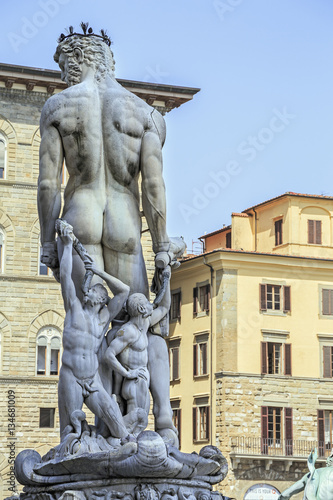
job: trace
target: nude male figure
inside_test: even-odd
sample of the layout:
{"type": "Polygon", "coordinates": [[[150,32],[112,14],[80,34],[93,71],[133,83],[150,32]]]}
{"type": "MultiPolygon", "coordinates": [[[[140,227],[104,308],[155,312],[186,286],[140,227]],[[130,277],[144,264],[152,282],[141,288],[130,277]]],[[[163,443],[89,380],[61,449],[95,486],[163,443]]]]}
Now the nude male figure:
{"type": "MultiPolygon", "coordinates": [[[[156,264],[163,269],[169,262],[169,240],[166,230],[166,214],[165,189],[162,174],[162,148],[165,138],[165,121],[156,110],[121,86],[115,79],[113,54],[107,44],[100,38],[75,34],[61,41],[54,56],[60,67],[62,79],[69,84],[69,88],[50,97],[43,108],[41,119],[40,173],[38,187],[38,206],[43,252],[42,261],[57,273],[58,257],[55,245],[54,222],[59,217],[61,206],[61,170],[65,158],[69,177],[64,196],[64,205],[62,215],[74,228],[75,233],[99,267],[129,285],[132,293],[139,292],[148,297],[148,284],[140,240],[141,232],[141,221],[138,179],[141,172],[142,180],[142,204],[152,237],[156,264]]],[[[167,348],[163,339],[156,335],[149,335],[149,369],[151,376],[151,390],[154,402],[155,429],[172,428],[172,413],[169,401],[169,368],[167,348]],[[154,374],[162,364],[164,376],[158,377],[154,374]]],[[[72,276],[79,298],[85,270],[81,260],[77,255],[73,255],[73,267],[72,276]]],[[[61,245],[58,250],[60,260],[62,251],[61,245]]]]}
{"type": "MultiPolygon", "coordinates": [[[[148,422],[148,417],[150,405],[149,388],[150,377],[148,369],[148,340],[147,335],[148,329],[158,323],[167,314],[170,307],[170,291],[169,284],[160,305],[154,309],[152,304],[148,300],[145,295],[139,293],[131,294],[127,301],[127,309],[130,319],[117,332],[106,351],[104,357],[107,364],[117,373],[122,377],[120,393],[126,404],[126,414],[124,419],[137,411],[138,408],[142,408],[146,413],[147,418],[146,425],[148,422]]],[[[163,275],[168,274],[168,278],[170,279],[171,270],[169,266],[163,271],[163,275]]]]}
{"type": "Polygon", "coordinates": [[[71,236],[72,228],[67,225],[62,225],[59,235],[63,248],[60,266],[60,281],[66,315],[64,324],[62,365],[60,370],[58,390],[61,440],[63,441],[69,431],[73,412],[82,409],[83,403],[107,425],[112,437],[121,438],[128,438],[129,434],[124,424],[122,416],[118,406],[114,399],[109,395],[103,387],[98,372],[98,352],[110,322],[118,313],[121,309],[128,296],[129,287],[117,279],[98,269],[93,262],[85,262],[86,268],[92,271],[105,281],[114,295],[113,299],[108,298],[107,290],[99,283],[90,288],[85,295],[82,302],[77,297],[75,287],[71,277],[72,265],[72,248],[73,240],[71,236]]]}

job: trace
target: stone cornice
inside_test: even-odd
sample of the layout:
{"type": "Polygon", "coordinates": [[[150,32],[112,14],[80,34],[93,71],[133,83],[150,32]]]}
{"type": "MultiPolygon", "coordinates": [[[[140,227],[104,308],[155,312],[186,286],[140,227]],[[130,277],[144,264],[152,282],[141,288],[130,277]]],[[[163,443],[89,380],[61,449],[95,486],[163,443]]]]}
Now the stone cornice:
{"type": "Polygon", "coordinates": [[[37,377],[37,376],[32,377],[4,376],[0,376],[0,384],[4,384],[8,385],[12,384],[37,385],[57,385],[58,383],[58,376],[55,378],[45,377],[41,376],[37,377]]]}
{"type": "MultiPolygon", "coordinates": [[[[37,94],[39,100],[44,99],[56,92],[60,92],[68,86],[60,79],[60,71],[35,68],[0,63],[0,82],[3,82],[4,86],[1,90],[4,94],[16,92],[25,93],[31,96],[37,94]],[[26,89],[14,89],[15,85],[24,85],[26,89]],[[39,88],[45,88],[45,92],[40,92],[39,88]],[[37,87],[38,91],[33,90],[37,87]]],[[[177,86],[121,79],[117,79],[118,83],[144,100],[153,107],[156,101],[156,108],[163,114],[172,110],[191,100],[196,93],[201,90],[197,88],[177,86]]]]}
{"type": "Polygon", "coordinates": [[[0,281],[13,282],[31,282],[50,283],[54,282],[53,283],[58,285],[53,276],[38,276],[40,275],[32,276],[12,275],[0,274],[0,281]]]}
{"type": "Polygon", "coordinates": [[[264,375],[251,373],[239,372],[221,372],[223,371],[214,373],[217,380],[225,378],[232,378],[230,379],[239,378],[257,378],[260,383],[263,380],[272,380],[280,382],[286,387],[286,381],[290,381],[288,385],[290,385],[295,381],[311,381],[326,384],[328,383],[333,384],[333,379],[323,378],[306,377],[298,376],[276,375],[264,375]]]}

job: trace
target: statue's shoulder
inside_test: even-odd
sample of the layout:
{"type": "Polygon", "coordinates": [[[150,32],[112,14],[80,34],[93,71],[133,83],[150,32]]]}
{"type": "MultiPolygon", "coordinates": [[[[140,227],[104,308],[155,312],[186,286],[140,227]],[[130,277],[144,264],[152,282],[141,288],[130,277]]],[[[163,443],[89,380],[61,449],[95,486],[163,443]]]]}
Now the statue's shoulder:
{"type": "Polygon", "coordinates": [[[47,123],[48,121],[53,119],[54,113],[60,108],[60,104],[64,97],[62,94],[64,91],[57,94],[55,94],[48,98],[48,99],[45,103],[42,109],[41,116],[41,122],[47,123]]]}
{"type": "Polygon", "coordinates": [[[162,145],[164,144],[166,136],[166,126],[165,121],[163,117],[159,111],[154,108],[151,111],[150,115],[151,129],[156,131],[158,134],[160,138],[162,145]]]}

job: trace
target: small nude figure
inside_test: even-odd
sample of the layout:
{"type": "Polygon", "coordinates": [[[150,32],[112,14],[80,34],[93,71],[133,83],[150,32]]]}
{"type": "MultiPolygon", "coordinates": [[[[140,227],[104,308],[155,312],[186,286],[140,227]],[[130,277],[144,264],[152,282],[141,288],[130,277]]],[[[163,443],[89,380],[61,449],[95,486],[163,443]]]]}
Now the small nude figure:
{"type": "MultiPolygon", "coordinates": [[[[118,374],[122,377],[120,392],[121,397],[126,401],[126,407],[124,420],[130,424],[139,408],[143,409],[147,415],[146,426],[148,422],[148,416],[150,405],[149,387],[150,381],[150,376],[148,368],[148,340],[147,333],[149,328],[159,323],[161,319],[165,317],[169,310],[170,306],[170,285],[168,284],[164,296],[159,306],[154,309],[152,304],[148,300],[145,295],[138,293],[131,294],[127,301],[127,309],[130,319],[119,329],[110,343],[105,353],[104,358],[105,362],[118,374]]],[[[163,276],[168,278],[168,283],[171,273],[170,265],[162,272],[163,276]]],[[[132,428],[127,429],[133,432],[132,428]]]]}
{"type": "Polygon", "coordinates": [[[59,233],[63,250],[60,266],[60,281],[66,314],[63,335],[63,348],[62,365],[60,370],[58,390],[61,441],[63,441],[71,428],[71,417],[75,411],[82,409],[83,403],[98,417],[107,425],[112,437],[126,439],[131,439],[125,425],[119,408],[115,400],[103,388],[98,371],[98,352],[111,320],[118,314],[127,298],[129,293],[129,287],[117,279],[104,272],[99,270],[93,262],[85,262],[86,269],[91,271],[105,281],[115,297],[110,299],[104,286],[99,283],[90,288],[86,293],[82,302],[77,297],[74,283],[71,276],[72,268],[72,255],[73,237],[71,225],[63,224],[59,233]]]}

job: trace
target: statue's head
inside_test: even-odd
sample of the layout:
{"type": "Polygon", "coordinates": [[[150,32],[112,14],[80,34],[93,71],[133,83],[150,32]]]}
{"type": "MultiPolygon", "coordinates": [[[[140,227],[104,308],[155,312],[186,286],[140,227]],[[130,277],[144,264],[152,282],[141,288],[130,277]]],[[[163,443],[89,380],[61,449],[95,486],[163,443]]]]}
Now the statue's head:
{"type": "Polygon", "coordinates": [[[100,80],[107,74],[114,76],[115,61],[110,47],[111,41],[102,29],[103,36],[94,34],[90,27],[87,34],[87,24],[82,23],[84,34],[74,33],[72,27],[70,27],[70,34],[66,36],[62,34],[59,39],[59,43],[54,56],[54,60],[58,63],[61,70],[61,78],[70,86],[80,83],[81,76],[83,65],[91,66],[94,70],[96,79],[100,80]]]}
{"type": "Polygon", "coordinates": [[[108,301],[108,293],[106,289],[102,284],[98,283],[97,283],[86,292],[83,299],[84,304],[88,304],[95,305],[100,304],[102,308],[108,301]]]}
{"type": "Polygon", "coordinates": [[[141,315],[146,318],[152,314],[153,309],[152,305],[144,294],[139,293],[135,293],[130,295],[127,301],[127,311],[130,317],[135,317],[141,315]]]}

